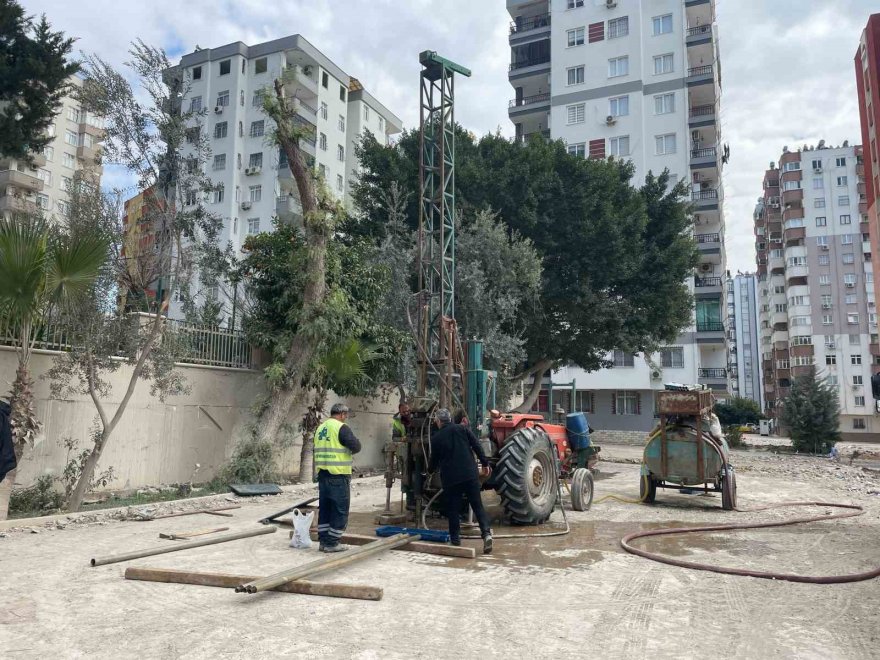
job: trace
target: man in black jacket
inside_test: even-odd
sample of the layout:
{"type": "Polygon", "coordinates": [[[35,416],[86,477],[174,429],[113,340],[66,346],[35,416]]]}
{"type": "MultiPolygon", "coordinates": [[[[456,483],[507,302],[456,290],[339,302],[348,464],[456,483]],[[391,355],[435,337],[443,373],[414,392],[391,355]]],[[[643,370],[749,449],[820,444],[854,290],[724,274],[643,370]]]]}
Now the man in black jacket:
{"type": "Polygon", "coordinates": [[[435,416],[439,429],[431,436],[431,454],[429,471],[434,473],[439,466],[449,526],[450,541],[452,545],[461,545],[460,526],[460,513],[463,495],[465,496],[478,521],[483,541],[483,552],[488,555],[492,550],[492,536],[489,517],[482,505],[480,494],[481,488],[475,458],[475,453],[484,469],[489,470],[489,463],[475,435],[467,426],[452,423],[452,418],[449,410],[440,408],[435,416]]]}
{"type": "Polygon", "coordinates": [[[11,414],[11,409],[9,404],[4,401],[0,401],[0,482],[2,482],[7,474],[16,468],[17,464],[14,448],[10,422],[11,414]]]}

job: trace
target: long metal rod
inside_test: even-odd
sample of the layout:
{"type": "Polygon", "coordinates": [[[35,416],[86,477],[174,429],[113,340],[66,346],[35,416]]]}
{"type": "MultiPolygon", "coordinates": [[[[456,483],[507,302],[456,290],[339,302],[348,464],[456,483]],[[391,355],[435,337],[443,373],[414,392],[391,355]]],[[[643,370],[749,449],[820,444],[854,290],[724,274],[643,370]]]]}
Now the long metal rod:
{"type": "MultiPolygon", "coordinates": [[[[394,549],[400,551],[407,551],[442,556],[473,559],[476,555],[474,548],[470,547],[454,546],[441,543],[417,541],[394,549]]],[[[376,537],[352,533],[344,533],[340,539],[341,543],[357,546],[361,546],[376,541],[376,537]]],[[[311,531],[311,537],[313,541],[318,539],[317,531],[311,531]]],[[[290,532],[291,538],[294,532],[290,532]]]]}
{"type": "Polygon", "coordinates": [[[420,539],[417,535],[399,534],[379,541],[352,549],[335,556],[331,555],[325,558],[292,568],[280,572],[254,581],[243,583],[236,587],[236,592],[256,593],[262,591],[271,589],[280,585],[304,578],[349,564],[371,556],[420,539]]]}
{"type": "MultiPolygon", "coordinates": [[[[125,579],[169,583],[230,588],[235,588],[241,583],[261,579],[256,576],[237,575],[218,573],[208,573],[156,568],[128,567],[124,575],[125,579]]],[[[333,583],[317,583],[305,581],[293,581],[271,589],[280,592],[377,601],[383,597],[383,588],[364,585],[352,585],[333,583]]]]}
{"type": "Polygon", "coordinates": [[[262,527],[205,539],[201,539],[173,545],[165,545],[158,547],[102,557],[92,558],[90,562],[92,567],[113,563],[125,561],[150,556],[167,553],[231,541],[275,532],[277,527],[262,527]]]}

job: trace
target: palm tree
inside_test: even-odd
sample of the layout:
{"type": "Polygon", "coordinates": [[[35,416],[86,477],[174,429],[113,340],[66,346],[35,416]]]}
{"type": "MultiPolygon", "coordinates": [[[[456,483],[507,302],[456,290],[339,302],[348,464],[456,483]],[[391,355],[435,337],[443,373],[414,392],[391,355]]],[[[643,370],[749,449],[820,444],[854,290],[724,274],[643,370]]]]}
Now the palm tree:
{"type": "MultiPolygon", "coordinates": [[[[32,445],[41,425],[36,415],[33,384],[29,368],[29,360],[35,346],[55,310],[89,290],[96,280],[107,256],[108,242],[104,236],[97,234],[70,235],[40,217],[18,215],[11,218],[0,218],[0,316],[17,352],[18,364],[10,396],[12,432],[16,458],[20,459],[26,445],[32,445]]],[[[8,502],[15,476],[12,470],[0,486],[0,521],[7,516],[8,502]]]]}

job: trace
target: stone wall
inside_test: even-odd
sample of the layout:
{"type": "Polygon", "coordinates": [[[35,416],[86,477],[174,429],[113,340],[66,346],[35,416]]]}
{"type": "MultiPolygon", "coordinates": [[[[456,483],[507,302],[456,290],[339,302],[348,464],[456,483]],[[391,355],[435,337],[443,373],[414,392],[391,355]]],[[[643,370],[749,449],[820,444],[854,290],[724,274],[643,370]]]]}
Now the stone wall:
{"type": "Polygon", "coordinates": [[[598,430],[589,434],[593,443],[600,445],[604,443],[623,444],[642,446],[646,444],[649,433],[642,431],[599,430],[598,430]]]}

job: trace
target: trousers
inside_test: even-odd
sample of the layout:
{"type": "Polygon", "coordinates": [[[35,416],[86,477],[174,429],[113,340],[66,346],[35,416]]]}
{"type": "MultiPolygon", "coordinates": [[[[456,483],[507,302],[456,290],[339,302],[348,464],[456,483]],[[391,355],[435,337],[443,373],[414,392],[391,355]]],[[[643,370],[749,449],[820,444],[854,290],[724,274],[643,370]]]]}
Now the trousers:
{"type": "Polygon", "coordinates": [[[482,537],[491,532],[489,517],[482,504],[480,492],[481,488],[480,483],[476,478],[462,482],[444,487],[444,492],[449,528],[450,540],[455,543],[460,542],[461,537],[460,530],[460,515],[463,495],[466,498],[478,522],[482,537]]]}
{"type": "Polygon", "coordinates": [[[318,474],[319,497],[318,530],[319,542],[326,546],[333,546],[338,544],[347,526],[350,503],[350,475],[337,475],[331,474],[325,470],[320,470],[318,474]]]}

